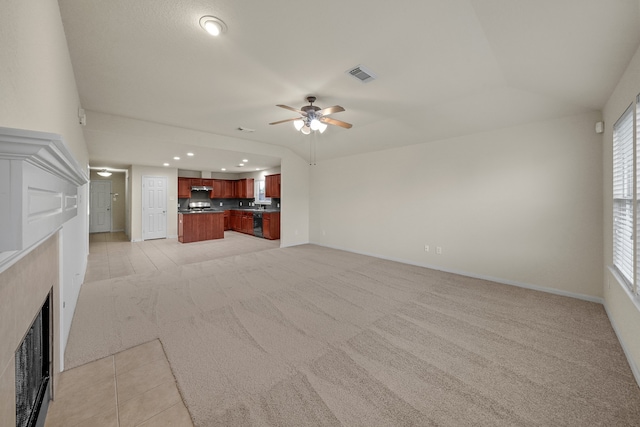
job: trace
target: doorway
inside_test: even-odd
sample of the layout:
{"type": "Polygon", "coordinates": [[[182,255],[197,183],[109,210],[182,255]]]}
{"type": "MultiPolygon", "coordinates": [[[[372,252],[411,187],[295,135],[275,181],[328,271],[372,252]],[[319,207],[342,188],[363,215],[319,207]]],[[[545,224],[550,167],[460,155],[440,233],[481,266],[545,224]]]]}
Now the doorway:
{"type": "Polygon", "coordinates": [[[167,177],[159,177],[143,176],[142,179],[142,211],[143,215],[142,222],[142,239],[145,240],[167,238],[167,177]]]}
{"type": "Polygon", "coordinates": [[[111,214],[111,181],[107,180],[98,180],[90,182],[90,222],[89,233],[110,232],[112,219],[111,214]]]}

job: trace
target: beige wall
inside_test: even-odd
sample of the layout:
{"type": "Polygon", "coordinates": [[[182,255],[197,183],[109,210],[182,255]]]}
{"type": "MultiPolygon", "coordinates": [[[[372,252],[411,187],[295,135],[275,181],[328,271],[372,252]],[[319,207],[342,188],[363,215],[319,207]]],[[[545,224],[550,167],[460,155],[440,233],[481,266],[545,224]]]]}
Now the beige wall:
{"type": "Polygon", "coordinates": [[[103,177],[97,174],[98,170],[91,170],[90,178],[92,181],[97,180],[111,181],[111,193],[118,193],[116,200],[113,200],[113,195],[111,201],[112,223],[112,231],[125,231],[126,199],[126,173],[114,171],[110,177],[103,177]]]}
{"type": "Polygon", "coordinates": [[[594,132],[594,123],[600,119],[598,112],[463,137],[322,162],[311,169],[311,241],[320,244],[499,281],[595,299],[602,297],[602,208],[601,137],[594,132]],[[436,254],[436,247],[442,247],[442,255],[436,254]],[[425,252],[424,245],[430,245],[430,252],[425,252]]]}
{"type": "MultiPolygon", "coordinates": [[[[613,265],[612,232],[612,155],[613,125],[630,104],[634,103],[636,95],[640,94],[640,49],[638,49],[629,65],[603,110],[603,116],[605,124],[605,131],[603,135],[603,163],[604,177],[603,181],[604,203],[604,265],[609,266],[613,265]]],[[[640,337],[637,330],[640,323],[640,304],[633,302],[624,285],[607,268],[604,272],[603,288],[606,308],[627,355],[637,380],[640,381],[640,337]]]]}
{"type": "Polygon", "coordinates": [[[3,1],[0,7],[0,111],[0,126],[48,132],[62,135],[66,144],[80,165],[84,168],[88,167],[88,154],[83,134],[83,129],[78,120],[79,99],[57,1],[53,0],[42,0],[35,3],[28,1],[3,1]]]}

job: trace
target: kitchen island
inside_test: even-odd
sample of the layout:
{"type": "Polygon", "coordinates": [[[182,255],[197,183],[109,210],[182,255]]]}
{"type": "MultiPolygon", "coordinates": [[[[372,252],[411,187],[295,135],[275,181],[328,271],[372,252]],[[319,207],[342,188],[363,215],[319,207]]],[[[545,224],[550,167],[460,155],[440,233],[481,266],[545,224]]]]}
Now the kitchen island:
{"type": "Polygon", "coordinates": [[[201,211],[199,212],[186,212],[178,214],[178,241],[182,243],[187,243],[208,240],[224,238],[224,211],[201,211]]]}

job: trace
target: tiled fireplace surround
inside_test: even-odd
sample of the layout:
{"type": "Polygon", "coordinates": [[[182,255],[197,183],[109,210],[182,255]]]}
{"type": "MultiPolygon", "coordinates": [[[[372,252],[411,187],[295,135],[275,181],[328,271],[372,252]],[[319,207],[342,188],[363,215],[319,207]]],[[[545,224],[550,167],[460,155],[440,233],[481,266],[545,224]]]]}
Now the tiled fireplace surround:
{"type": "Polygon", "coordinates": [[[15,426],[15,352],[27,332],[49,293],[53,290],[51,307],[54,333],[52,355],[53,362],[52,371],[52,394],[55,393],[60,364],[57,348],[60,339],[59,335],[60,327],[56,308],[59,307],[59,259],[58,250],[59,246],[58,233],[55,233],[44,241],[16,263],[0,274],[0,426],[15,426]]]}

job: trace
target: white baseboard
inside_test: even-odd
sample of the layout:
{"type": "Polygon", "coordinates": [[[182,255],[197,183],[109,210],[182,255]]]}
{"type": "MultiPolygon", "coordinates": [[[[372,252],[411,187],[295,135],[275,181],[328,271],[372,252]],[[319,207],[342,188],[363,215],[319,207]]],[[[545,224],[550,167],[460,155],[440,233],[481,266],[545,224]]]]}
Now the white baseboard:
{"type": "Polygon", "coordinates": [[[603,305],[606,313],[608,317],[614,331],[620,343],[628,362],[637,384],[640,386],[640,370],[631,356],[631,354],[628,350],[628,347],[625,342],[621,335],[614,319],[611,315],[607,306],[606,301],[603,305]]]}
{"type": "Polygon", "coordinates": [[[359,254],[402,263],[431,269],[473,278],[534,290],[578,299],[601,304],[604,304],[604,299],[600,297],[576,293],[558,289],[514,281],[497,277],[481,275],[460,270],[441,268],[443,267],[422,263],[418,263],[408,260],[384,256],[378,254],[358,251],[312,242],[309,243],[312,244],[325,247],[359,254]]]}

